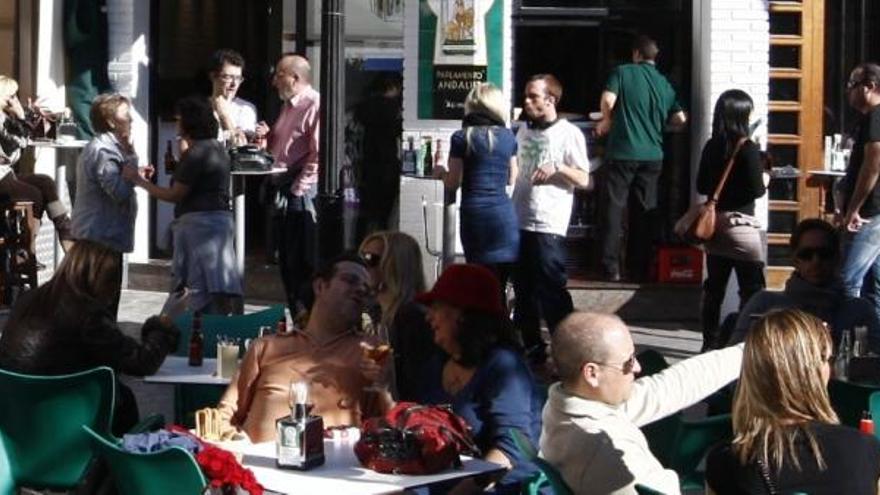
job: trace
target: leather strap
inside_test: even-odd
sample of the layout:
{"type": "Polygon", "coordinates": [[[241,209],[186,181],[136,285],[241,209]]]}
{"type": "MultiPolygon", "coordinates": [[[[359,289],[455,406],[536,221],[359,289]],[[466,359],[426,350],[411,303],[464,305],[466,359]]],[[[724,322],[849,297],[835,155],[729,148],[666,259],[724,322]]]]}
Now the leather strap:
{"type": "Polygon", "coordinates": [[[732,169],[739,151],[748,139],[747,137],[741,137],[738,141],[726,165],[722,175],[712,195],[707,199],[707,203],[711,202],[713,203],[717,202],[720,195],[732,169]]]}

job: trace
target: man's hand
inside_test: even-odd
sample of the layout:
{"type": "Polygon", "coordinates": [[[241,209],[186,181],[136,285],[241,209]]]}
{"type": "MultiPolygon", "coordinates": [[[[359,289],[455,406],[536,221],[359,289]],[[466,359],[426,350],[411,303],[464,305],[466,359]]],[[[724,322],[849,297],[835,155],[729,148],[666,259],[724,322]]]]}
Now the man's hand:
{"type": "Polygon", "coordinates": [[[599,121],[594,129],[594,132],[597,137],[602,137],[608,134],[610,130],[611,124],[611,120],[604,118],[599,121]]]}
{"type": "Polygon", "coordinates": [[[863,218],[859,215],[858,211],[850,211],[844,218],[843,225],[846,230],[850,232],[858,232],[862,226],[870,222],[870,221],[863,218]]]}
{"type": "Polygon", "coordinates": [[[531,177],[532,184],[545,184],[558,170],[558,166],[554,164],[547,163],[543,164],[534,171],[531,177]]]}
{"type": "Polygon", "coordinates": [[[270,131],[270,127],[268,125],[265,121],[261,121],[256,124],[254,132],[256,137],[261,138],[267,136],[270,131]]]}
{"type": "Polygon", "coordinates": [[[141,176],[137,167],[133,165],[127,164],[121,168],[121,174],[123,178],[132,183],[137,184],[141,180],[141,176]]]}

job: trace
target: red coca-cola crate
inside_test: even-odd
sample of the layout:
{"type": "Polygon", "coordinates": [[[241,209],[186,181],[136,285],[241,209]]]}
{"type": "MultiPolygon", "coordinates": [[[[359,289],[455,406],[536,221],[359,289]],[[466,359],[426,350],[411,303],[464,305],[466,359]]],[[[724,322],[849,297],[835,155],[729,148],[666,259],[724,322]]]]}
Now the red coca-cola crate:
{"type": "Polygon", "coordinates": [[[662,283],[684,283],[697,284],[702,282],[703,251],[690,246],[663,246],[658,249],[657,272],[657,282],[662,283]]]}

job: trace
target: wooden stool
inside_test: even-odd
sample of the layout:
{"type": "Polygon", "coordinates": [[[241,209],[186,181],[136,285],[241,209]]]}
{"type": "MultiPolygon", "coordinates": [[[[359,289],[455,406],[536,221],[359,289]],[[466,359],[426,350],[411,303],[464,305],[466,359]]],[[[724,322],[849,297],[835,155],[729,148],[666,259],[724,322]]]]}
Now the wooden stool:
{"type": "Polygon", "coordinates": [[[33,203],[29,201],[16,201],[0,205],[0,262],[2,266],[0,273],[0,304],[10,306],[21,292],[37,287],[37,266],[35,248],[35,237],[38,225],[33,213],[33,203]]]}

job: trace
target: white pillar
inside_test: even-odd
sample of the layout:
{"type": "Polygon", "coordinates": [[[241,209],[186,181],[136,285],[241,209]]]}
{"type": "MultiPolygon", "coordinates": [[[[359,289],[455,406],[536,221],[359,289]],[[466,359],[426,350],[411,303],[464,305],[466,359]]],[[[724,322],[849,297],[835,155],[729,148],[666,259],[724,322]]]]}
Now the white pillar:
{"type": "MultiPolygon", "coordinates": [[[[149,2],[130,0],[107,0],[108,18],[108,53],[109,57],[108,72],[111,85],[116,91],[129,96],[132,100],[132,134],[134,145],[142,166],[148,164],[150,147],[149,138],[149,61],[148,57],[149,37],[149,2]]],[[[149,258],[149,197],[143,189],[137,188],[138,212],[135,228],[135,249],[129,256],[129,261],[143,262],[149,258]]]]}

